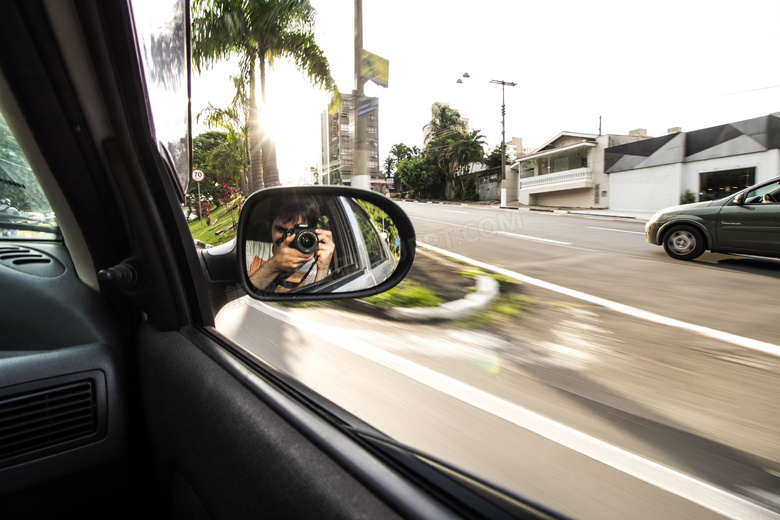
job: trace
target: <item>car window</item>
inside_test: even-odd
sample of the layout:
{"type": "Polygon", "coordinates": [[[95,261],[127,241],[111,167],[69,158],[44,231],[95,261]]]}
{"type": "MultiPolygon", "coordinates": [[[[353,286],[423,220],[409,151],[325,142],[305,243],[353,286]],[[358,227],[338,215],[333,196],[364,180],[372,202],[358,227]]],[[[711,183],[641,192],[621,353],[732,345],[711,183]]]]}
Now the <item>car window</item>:
{"type": "Polygon", "coordinates": [[[745,197],[745,204],[759,204],[764,202],[764,196],[769,195],[772,197],[766,202],[776,202],[778,201],[777,197],[780,197],[780,182],[770,183],[753,190],[750,190],[745,197]]]}
{"type": "MultiPolygon", "coordinates": [[[[750,517],[777,513],[780,461],[780,338],[771,326],[780,311],[780,232],[776,222],[754,207],[766,193],[779,200],[780,80],[776,69],[778,2],[752,1],[726,5],[702,1],[655,3],[493,0],[468,6],[444,2],[309,0],[270,29],[273,38],[259,39],[239,2],[207,0],[193,2],[193,167],[204,171],[204,181],[191,185],[183,209],[195,240],[215,247],[236,237],[236,208],[255,192],[274,186],[347,186],[381,193],[400,207],[414,224],[417,248],[410,274],[391,291],[356,300],[268,303],[239,299],[220,309],[215,327],[242,349],[402,443],[491,483],[579,518],[750,517]],[[297,46],[276,48],[269,41],[311,41],[305,56],[297,46]],[[729,202],[747,189],[746,205],[729,202]],[[736,29],[748,28],[749,36],[732,37],[736,29]]],[[[399,262],[398,235],[366,208],[349,201],[370,256],[368,272],[399,262]]],[[[336,267],[359,262],[357,243],[337,243],[336,267]]],[[[330,208],[330,224],[338,242],[348,235],[347,223],[330,208]]]]}
{"type": "Polygon", "coordinates": [[[146,83],[148,108],[159,152],[169,169],[182,196],[186,193],[191,175],[190,168],[189,71],[187,45],[187,2],[180,0],[167,0],[154,2],[135,1],[132,5],[141,60],[146,83]]]}
{"type": "Polygon", "coordinates": [[[380,236],[375,224],[367,214],[361,205],[358,205],[354,200],[349,200],[349,204],[352,208],[359,228],[359,232],[362,237],[369,259],[370,266],[374,267],[383,261],[387,260],[387,255],[380,236]]]}
{"type": "Polygon", "coordinates": [[[29,164],[4,116],[0,112],[0,240],[48,240],[57,239],[59,235],[56,217],[49,204],[29,164]]]}

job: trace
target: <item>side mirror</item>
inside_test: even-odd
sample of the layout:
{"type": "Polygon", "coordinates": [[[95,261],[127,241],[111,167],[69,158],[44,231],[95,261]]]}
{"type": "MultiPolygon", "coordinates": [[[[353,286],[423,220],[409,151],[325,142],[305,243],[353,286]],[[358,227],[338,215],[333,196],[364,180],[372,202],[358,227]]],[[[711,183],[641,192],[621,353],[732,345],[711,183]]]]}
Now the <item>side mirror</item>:
{"type": "Polygon", "coordinates": [[[746,196],[745,192],[743,192],[736,195],[732,202],[737,205],[744,205],[746,196]]]}
{"type": "Polygon", "coordinates": [[[391,289],[405,277],[413,262],[415,251],[415,235],[412,223],[401,207],[385,196],[371,191],[338,186],[270,187],[252,194],[244,203],[239,219],[237,241],[233,244],[205,250],[202,255],[212,282],[240,284],[245,293],[256,299],[271,301],[299,301],[364,297],[391,289]]]}

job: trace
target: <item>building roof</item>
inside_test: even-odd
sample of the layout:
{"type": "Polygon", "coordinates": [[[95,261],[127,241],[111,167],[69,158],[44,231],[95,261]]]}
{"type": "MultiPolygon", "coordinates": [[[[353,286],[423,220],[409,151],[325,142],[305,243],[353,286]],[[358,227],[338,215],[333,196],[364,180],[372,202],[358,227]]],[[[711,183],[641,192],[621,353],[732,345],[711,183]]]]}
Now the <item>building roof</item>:
{"type": "Polygon", "coordinates": [[[562,137],[579,137],[585,139],[590,139],[594,140],[600,135],[596,134],[585,133],[566,131],[562,131],[557,135],[553,138],[548,141],[541,146],[535,149],[533,153],[540,152],[562,137]]]}
{"type": "Polygon", "coordinates": [[[548,156],[584,147],[593,147],[597,146],[595,142],[585,141],[562,147],[550,149],[529,154],[516,159],[512,165],[512,168],[521,163],[530,160],[536,159],[540,157],[548,156]]]}
{"type": "Polygon", "coordinates": [[[612,173],[678,163],[685,163],[760,152],[780,148],[780,112],[769,115],[688,132],[682,132],[607,148],[605,152],[605,173],[612,173]]]}

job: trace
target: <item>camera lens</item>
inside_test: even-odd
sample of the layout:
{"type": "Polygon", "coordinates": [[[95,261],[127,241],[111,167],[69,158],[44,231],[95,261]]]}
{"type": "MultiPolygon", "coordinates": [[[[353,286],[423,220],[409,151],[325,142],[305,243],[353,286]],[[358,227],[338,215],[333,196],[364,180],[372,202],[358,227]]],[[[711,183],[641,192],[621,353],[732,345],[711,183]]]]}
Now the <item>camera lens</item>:
{"type": "Polygon", "coordinates": [[[318,249],[319,241],[316,232],[310,228],[308,229],[304,229],[297,232],[295,240],[293,241],[292,246],[296,248],[304,254],[310,254],[318,249]]]}
{"type": "Polygon", "coordinates": [[[307,233],[300,237],[299,242],[301,246],[308,249],[309,248],[314,244],[314,237],[307,233]]]}

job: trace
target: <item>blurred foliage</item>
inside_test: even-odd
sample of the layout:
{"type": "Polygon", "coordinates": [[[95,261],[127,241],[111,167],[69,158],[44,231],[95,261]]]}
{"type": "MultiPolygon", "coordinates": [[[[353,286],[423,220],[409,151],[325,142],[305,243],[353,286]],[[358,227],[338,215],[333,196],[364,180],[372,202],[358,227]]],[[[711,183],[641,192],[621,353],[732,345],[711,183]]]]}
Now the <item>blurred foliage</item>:
{"type": "Polygon", "coordinates": [[[680,204],[686,204],[693,203],[697,201],[697,197],[695,193],[691,190],[687,188],[683,194],[681,194],[680,200],[680,204]]]}
{"type": "Polygon", "coordinates": [[[47,213],[52,211],[50,206],[35,176],[17,142],[5,120],[0,113],[0,199],[7,198],[11,201],[11,206],[22,212],[34,212],[47,213]]]}
{"type": "Polygon", "coordinates": [[[414,307],[435,307],[441,304],[442,300],[430,289],[419,285],[409,280],[405,280],[395,287],[385,292],[363,299],[366,301],[384,308],[401,307],[409,308],[414,307]]]}
{"type": "Polygon", "coordinates": [[[396,239],[400,237],[397,227],[393,221],[386,212],[373,204],[362,200],[356,200],[367,213],[376,227],[379,231],[387,233],[388,244],[395,259],[400,256],[400,246],[396,246],[396,239]]]}

